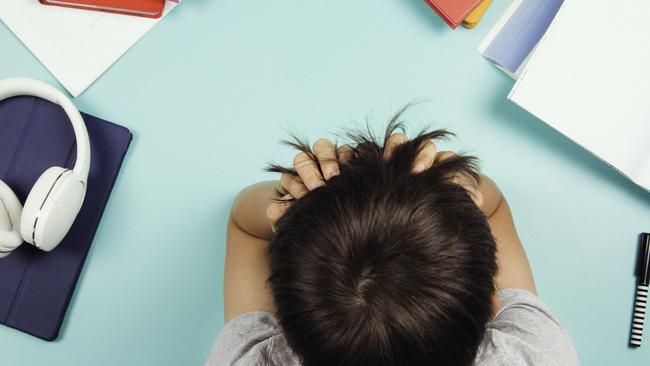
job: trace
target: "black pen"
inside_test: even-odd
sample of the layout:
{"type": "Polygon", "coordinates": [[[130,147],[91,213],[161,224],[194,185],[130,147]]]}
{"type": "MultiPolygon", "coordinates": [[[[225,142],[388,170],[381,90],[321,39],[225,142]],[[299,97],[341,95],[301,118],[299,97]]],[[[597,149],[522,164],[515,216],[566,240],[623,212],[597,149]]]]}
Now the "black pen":
{"type": "Polygon", "coordinates": [[[650,234],[642,232],[640,240],[640,246],[638,254],[637,271],[637,283],[634,307],[631,333],[629,342],[632,347],[640,347],[643,333],[644,320],[646,311],[648,295],[648,291],[650,283],[650,234]]]}

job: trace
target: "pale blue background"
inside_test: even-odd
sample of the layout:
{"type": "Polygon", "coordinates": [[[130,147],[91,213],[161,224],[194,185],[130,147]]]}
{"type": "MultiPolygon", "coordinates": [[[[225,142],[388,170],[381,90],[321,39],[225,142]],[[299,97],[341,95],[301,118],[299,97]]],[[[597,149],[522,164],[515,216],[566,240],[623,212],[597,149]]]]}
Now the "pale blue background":
{"type": "MultiPolygon", "coordinates": [[[[450,31],[421,0],[303,1],[187,0],[147,35],[75,102],[81,110],[127,126],[136,136],[110,200],[58,341],[49,344],[5,327],[0,327],[0,365],[201,365],[222,323],[222,278],[225,249],[225,222],[232,199],[247,184],[271,177],[260,170],[271,159],[288,163],[292,153],[277,144],[289,126],[313,139],[368,117],[378,128],[399,107],[412,100],[428,100],[409,113],[415,127],[427,122],[454,130],[459,138],[446,145],[479,155],[485,171],[499,183],[512,205],[518,228],[531,261],[540,295],[566,325],[584,365],[642,365],[649,361],[650,346],[635,351],[627,348],[634,284],[633,267],[637,234],[650,228],[650,195],[626,180],[594,158],[504,98],[513,82],[477,54],[477,45],[507,6],[507,0],[497,0],[478,29],[450,31]]],[[[29,76],[56,83],[53,78],[5,26],[0,26],[0,77],[29,76]]]]}

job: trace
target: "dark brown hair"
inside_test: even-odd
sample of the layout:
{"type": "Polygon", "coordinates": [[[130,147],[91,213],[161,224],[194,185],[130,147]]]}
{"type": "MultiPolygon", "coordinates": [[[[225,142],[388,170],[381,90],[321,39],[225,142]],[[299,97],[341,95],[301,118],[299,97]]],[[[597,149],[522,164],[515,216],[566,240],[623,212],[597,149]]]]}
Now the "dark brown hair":
{"type": "MultiPolygon", "coordinates": [[[[447,131],[424,132],[396,148],[389,159],[383,159],[384,146],[389,135],[401,128],[397,114],[389,124],[382,142],[367,131],[347,133],[354,142],[355,159],[340,166],[341,174],[294,202],[278,223],[275,234],[270,244],[271,274],[269,281],[277,307],[277,315],[287,341],[305,365],[472,365],[491,313],[491,300],[495,290],[493,278],[496,272],[495,243],[485,216],[462,186],[453,179],[463,174],[478,180],[475,157],[460,155],[449,158],[418,174],[412,174],[411,168],[423,142],[448,136],[447,131]]],[[[313,156],[307,144],[296,141],[290,144],[313,156]]],[[[269,171],[295,174],[292,169],[270,166],[269,171]]]]}

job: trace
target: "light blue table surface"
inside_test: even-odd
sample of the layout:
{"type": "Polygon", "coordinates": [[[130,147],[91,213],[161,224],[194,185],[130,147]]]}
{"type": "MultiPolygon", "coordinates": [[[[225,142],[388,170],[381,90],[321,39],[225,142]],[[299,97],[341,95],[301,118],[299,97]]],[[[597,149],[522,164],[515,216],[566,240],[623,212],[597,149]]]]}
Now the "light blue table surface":
{"type": "MultiPolygon", "coordinates": [[[[200,365],[223,324],[222,280],[225,251],[225,223],[232,200],[241,188],[256,181],[273,178],[260,169],[271,160],[288,163],[293,153],[277,143],[289,127],[313,139],[368,118],[379,130],[393,111],[412,100],[425,100],[408,114],[414,129],[425,123],[454,130],[459,137],[444,146],[479,155],[484,171],[498,182],[512,206],[518,229],[529,256],[541,298],[548,303],[569,331],[584,365],[641,365],[650,362],[650,346],[635,350],[627,348],[635,280],[633,270],[638,233],[650,229],[650,195],[506,99],[513,82],[477,54],[477,46],[508,5],[506,0],[497,0],[477,29],[450,31],[421,0],[303,1],[186,0],[75,101],[79,109],[130,128],[135,138],[102,220],[58,341],[47,343],[5,327],[0,327],[0,365],[200,365]]],[[[55,80],[6,27],[0,25],[0,77],[30,76],[56,84],[55,80]]]]}

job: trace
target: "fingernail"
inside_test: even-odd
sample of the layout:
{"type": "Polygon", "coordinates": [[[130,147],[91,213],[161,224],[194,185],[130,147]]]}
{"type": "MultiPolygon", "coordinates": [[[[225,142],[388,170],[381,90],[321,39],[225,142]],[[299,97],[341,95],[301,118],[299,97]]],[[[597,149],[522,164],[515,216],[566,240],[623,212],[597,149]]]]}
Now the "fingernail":
{"type": "Polygon", "coordinates": [[[425,170],[425,165],[422,163],[417,163],[414,167],[413,169],[414,173],[419,173],[425,170]]]}
{"type": "Polygon", "coordinates": [[[313,181],[308,184],[308,186],[309,190],[313,190],[319,187],[324,184],[320,181],[313,181]]]}
{"type": "Polygon", "coordinates": [[[330,178],[336,176],[340,174],[340,172],[338,168],[334,167],[330,167],[329,169],[328,167],[328,175],[330,178]]]}

